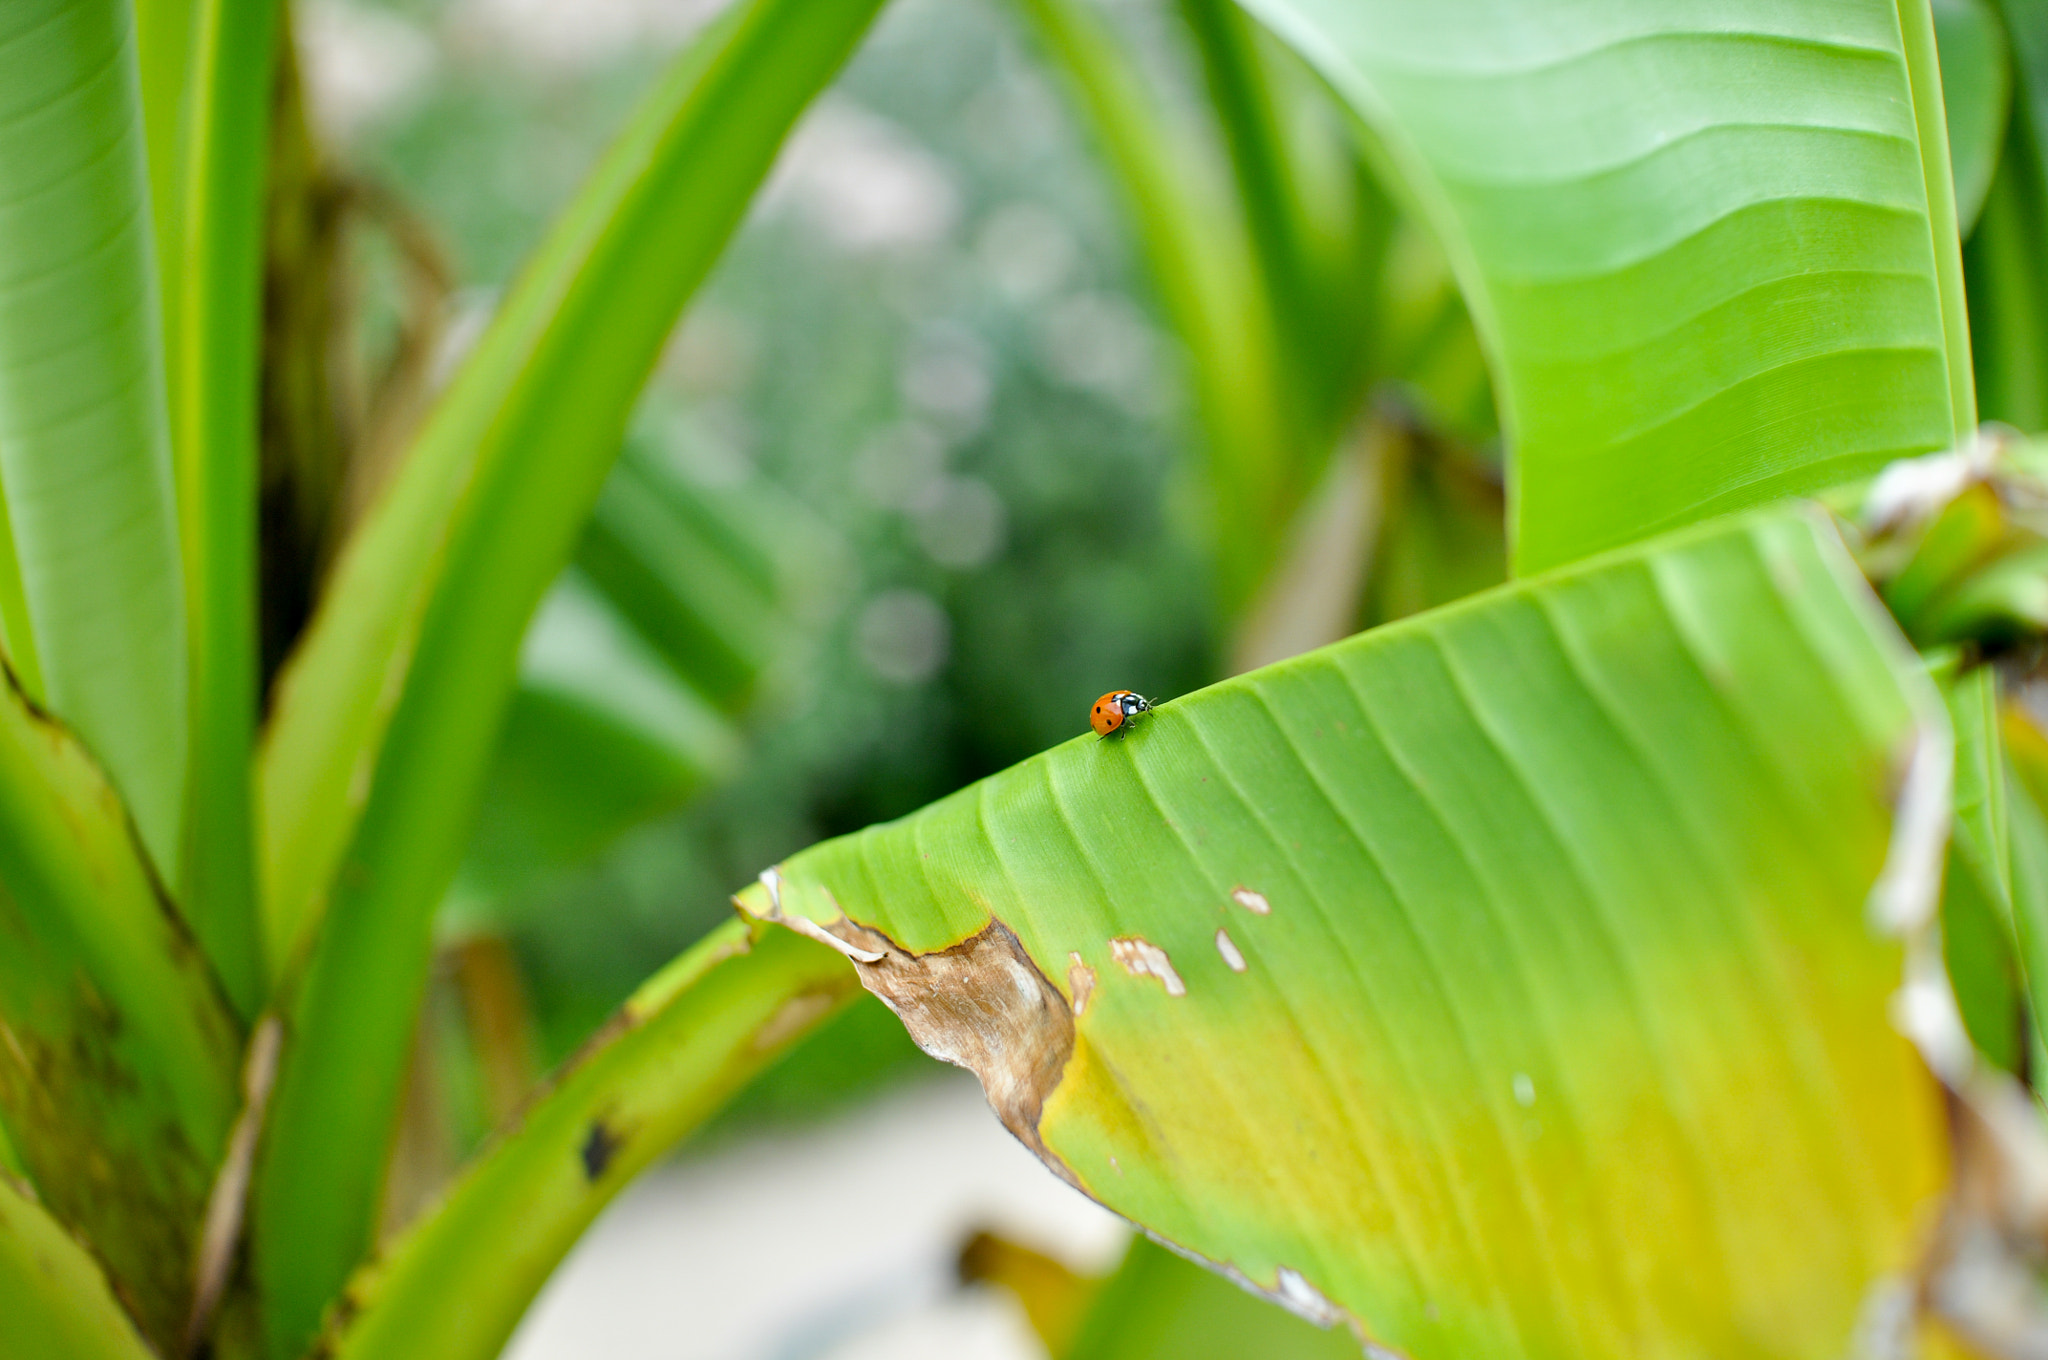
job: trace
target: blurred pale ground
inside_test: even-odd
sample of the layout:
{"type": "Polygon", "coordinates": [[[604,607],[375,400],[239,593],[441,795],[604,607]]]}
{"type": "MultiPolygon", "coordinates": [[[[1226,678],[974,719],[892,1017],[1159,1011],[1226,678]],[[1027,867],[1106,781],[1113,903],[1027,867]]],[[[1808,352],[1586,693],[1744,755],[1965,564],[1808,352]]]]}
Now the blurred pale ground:
{"type": "Polygon", "coordinates": [[[994,1291],[960,1292],[952,1280],[959,1243],[976,1228],[995,1225],[1018,1241],[1055,1249],[1073,1264],[1098,1273],[1112,1266],[1127,1236],[1123,1223],[1052,1176],[989,1113],[975,1081],[964,1077],[917,1083],[802,1130],[761,1135],[700,1157],[684,1157],[642,1178],[604,1217],[542,1295],[507,1353],[512,1360],[914,1360],[1041,1360],[1044,1353],[1009,1295],[994,1291]]]}
{"type": "MultiPolygon", "coordinates": [[[[765,678],[738,777],[619,842],[595,863],[502,900],[462,903],[459,925],[505,938],[521,966],[546,1062],[560,1059],[640,980],[723,915],[731,888],[804,843],[902,813],[1082,730],[1087,701],[1111,687],[1172,695],[1214,676],[1204,564],[1173,491],[1189,433],[1173,343],[1152,316],[1111,190],[1012,16],[991,0],[895,0],[843,79],[810,113],[653,377],[630,439],[711,493],[765,506],[768,523],[823,546],[831,588],[809,608],[801,644],[765,678]]],[[[952,1258],[968,1231],[992,1227],[1093,1271],[1111,1266],[1127,1230],[1046,1172],[995,1122],[970,1079],[935,1073],[872,1002],[801,1050],[695,1146],[627,1191],[542,1296],[510,1352],[519,1360],[920,1360],[1022,1360],[1042,1354],[1009,1299],[952,1285],[952,1258]]],[[[296,10],[315,120],[343,165],[396,191],[442,243],[454,276],[440,368],[473,341],[513,272],[667,55],[717,10],[717,0],[309,0],[296,10]]],[[[1115,17],[1144,38],[1159,6],[1124,0],[1115,17]]],[[[392,293],[389,251],[368,250],[358,265],[392,293]]]]}

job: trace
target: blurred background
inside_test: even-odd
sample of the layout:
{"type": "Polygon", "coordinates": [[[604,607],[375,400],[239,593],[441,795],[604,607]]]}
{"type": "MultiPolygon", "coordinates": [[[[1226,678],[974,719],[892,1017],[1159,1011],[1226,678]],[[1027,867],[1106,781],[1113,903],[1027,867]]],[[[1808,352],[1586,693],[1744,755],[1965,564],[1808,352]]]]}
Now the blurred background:
{"type": "MultiPolygon", "coordinates": [[[[1290,60],[1218,2],[895,0],[851,66],[800,125],[745,227],[671,339],[583,544],[531,627],[483,821],[441,919],[441,948],[385,1214],[394,1227],[644,978],[727,914],[729,893],[804,844],[897,816],[1079,733],[1096,695],[1120,687],[1162,698],[1490,584],[1502,575],[1499,441],[1479,350],[1440,256],[1374,173],[1379,155],[1290,60]],[[1262,117],[1291,154],[1262,168],[1243,120],[1262,117]],[[1244,52],[1258,63],[1259,100],[1225,98],[1244,52]],[[1105,142],[1097,113],[1115,101],[1145,112],[1105,142]]],[[[331,545],[388,473],[388,455],[657,70],[719,7],[713,0],[310,0],[293,10],[299,69],[276,163],[300,191],[279,194],[267,313],[274,364],[266,441],[266,653],[274,664],[303,620],[331,545]]],[[[511,1353],[664,1357],[1039,1356],[1125,1251],[1126,1229],[1047,1174],[988,1114],[972,1079],[925,1059],[871,999],[795,1050],[675,1161],[626,1195],[542,1297],[511,1353]],[[965,1273],[1011,1286],[960,1290],[965,1273]]],[[[1183,1323],[1225,1344],[1240,1304],[1185,1306],[1183,1323]]],[[[1117,1278],[1206,1276],[1143,1246],[1117,1278]]],[[[1146,1349],[1097,1339],[1099,1354],[1192,1354],[1165,1331],[1146,1349]]]]}

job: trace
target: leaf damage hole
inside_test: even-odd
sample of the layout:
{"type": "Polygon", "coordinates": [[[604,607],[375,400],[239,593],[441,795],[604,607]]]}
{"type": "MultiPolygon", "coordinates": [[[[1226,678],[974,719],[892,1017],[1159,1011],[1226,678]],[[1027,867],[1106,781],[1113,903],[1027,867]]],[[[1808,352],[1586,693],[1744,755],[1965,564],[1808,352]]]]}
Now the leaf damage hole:
{"type": "Polygon", "coordinates": [[[1268,900],[1263,894],[1240,884],[1232,890],[1230,896],[1234,902],[1255,914],[1263,916],[1270,914],[1271,908],[1268,900]]]}
{"type": "Polygon", "coordinates": [[[1160,981],[1169,997],[1185,997],[1187,989],[1165,950],[1139,937],[1116,937],[1109,941],[1112,958],[1130,974],[1137,977],[1152,976],[1160,981]]]}
{"type": "Polygon", "coordinates": [[[1096,983],[1096,973],[1082,959],[1078,952],[1069,952],[1070,966],[1068,972],[1068,979],[1072,1013],[1077,1019],[1084,1014],[1096,983]]]}
{"type": "Polygon", "coordinates": [[[1216,948],[1227,966],[1235,973],[1243,973],[1247,971],[1247,963],[1242,953],[1228,934],[1226,929],[1220,928],[1215,933],[1216,948]]]}

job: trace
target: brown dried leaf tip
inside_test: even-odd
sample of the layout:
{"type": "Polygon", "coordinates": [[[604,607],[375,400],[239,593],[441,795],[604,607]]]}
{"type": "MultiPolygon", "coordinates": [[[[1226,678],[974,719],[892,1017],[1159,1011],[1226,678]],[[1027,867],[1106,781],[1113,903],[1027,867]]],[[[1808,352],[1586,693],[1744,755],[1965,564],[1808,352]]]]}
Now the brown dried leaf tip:
{"type": "MultiPolygon", "coordinates": [[[[992,1108],[1011,1133],[1040,1156],[1058,1175],[1078,1185],[1071,1171],[1044,1144],[1037,1129],[1045,1101],[1058,1084],[1074,1048],[1075,1030],[1069,1002],[1035,965],[1012,930],[996,919],[974,936],[946,949],[919,955],[906,952],[880,932],[843,918],[819,929],[835,936],[855,962],[861,982],[896,1014],[923,1052],[976,1073],[992,1108]]],[[[1085,1004],[1085,993],[1077,989],[1074,1012],[1085,1004]]]]}

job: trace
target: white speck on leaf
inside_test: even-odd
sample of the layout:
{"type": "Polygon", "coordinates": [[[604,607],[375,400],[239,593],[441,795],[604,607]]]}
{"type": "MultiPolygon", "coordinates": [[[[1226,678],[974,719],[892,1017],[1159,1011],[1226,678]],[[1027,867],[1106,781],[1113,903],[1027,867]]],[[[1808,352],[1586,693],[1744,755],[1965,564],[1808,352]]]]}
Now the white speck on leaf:
{"type": "Polygon", "coordinates": [[[1231,895],[1232,900],[1257,915],[1269,915],[1271,910],[1270,904],[1264,895],[1254,890],[1240,885],[1232,890],[1231,895]]]}
{"type": "Polygon", "coordinates": [[[1084,1014],[1096,982],[1094,970],[1084,963],[1078,952],[1070,952],[1070,964],[1068,975],[1072,1013],[1077,1019],[1084,1014]]]}
{"type": "Polygon", "coordinates": [[[1332,1302],[1295,1270],[1282,1265],[1277,1272],[1277,1292],[1281,1303],[1299,1315],[1321,1326],[1328,1327],[1340,1318],[1341,1312],[1332,1302]]]}
{"type": "Polygon", "coordinates": [[[1525,1073],[1515,1073],[1512,1080],[1512,1088],[1516,1101],[1525,1108],[1533,1106],[1536,1096],[1533,1080],[1525,1073]]]}
{"type": "Polygon", "coordinates": [[[1134,976],[1153,976],[1161,982],[1168,996],[1179,997],[1186,995],[1186,987],[1163,949],[1139,937],[1117,937],[1109,941],[1112,958],[1134,976]]]}
{"type": "Polygon", "coordinates": [[[1233,972],[1242,973],[1247,969],[1246,960],[1225,929],[1219,928],[1215,936],[1217,950],[1227,965],[1233,972]]]}

